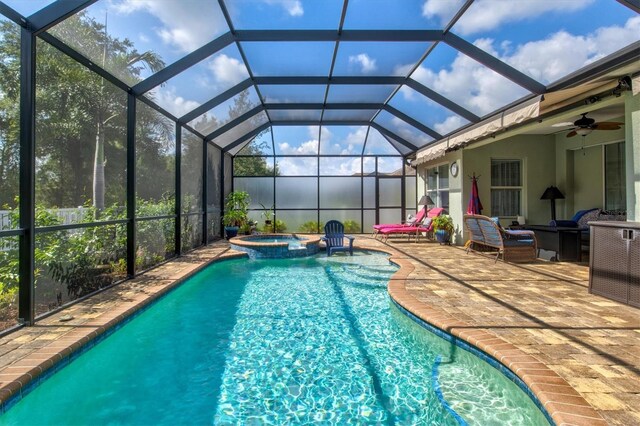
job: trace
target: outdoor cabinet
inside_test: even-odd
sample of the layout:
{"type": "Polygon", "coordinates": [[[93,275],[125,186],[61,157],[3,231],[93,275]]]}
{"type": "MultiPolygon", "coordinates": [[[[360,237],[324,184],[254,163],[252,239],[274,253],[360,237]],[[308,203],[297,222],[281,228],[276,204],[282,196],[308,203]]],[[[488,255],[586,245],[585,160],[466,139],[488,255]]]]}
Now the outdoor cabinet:
{"type": "Polygon", "coordinates": [[[590,252],[589,289],[590,293],[599,295],[640,308],[640,222],[600,221],[590,222],[590,252]]]}

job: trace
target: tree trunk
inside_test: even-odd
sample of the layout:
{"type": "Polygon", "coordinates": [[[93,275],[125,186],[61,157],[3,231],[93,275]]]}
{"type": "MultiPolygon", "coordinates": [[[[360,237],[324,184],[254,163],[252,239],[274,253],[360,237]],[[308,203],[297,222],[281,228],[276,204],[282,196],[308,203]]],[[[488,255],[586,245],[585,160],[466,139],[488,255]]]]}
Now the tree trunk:
{"type": "Polygon", "coordinates": [[[94,163],[93,186],[93,205],[96,209],[99,212],[104,209],[105,185],[105,170],[104,147],[104,133],[103,124],[101,120],[98,122],[96,139],[94,163]]]}

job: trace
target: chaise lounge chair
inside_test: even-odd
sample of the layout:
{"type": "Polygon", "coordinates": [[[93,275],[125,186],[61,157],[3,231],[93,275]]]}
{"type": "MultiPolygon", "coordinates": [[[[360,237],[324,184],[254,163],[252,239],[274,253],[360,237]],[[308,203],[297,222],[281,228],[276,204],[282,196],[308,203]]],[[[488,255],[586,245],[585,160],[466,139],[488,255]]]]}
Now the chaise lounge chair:
{"type": "Polygon", "coordinates": [[[325,224],[324,231],[325,229],[325,236],[321,237],[321,240],[325,242],[326,246],[327,256],[331,256],[335,251],[348,251],[350,255],[353,255],[353,246],[354,236],[344,235],[344,225],[340,222],[336,220],[331,220],[325,224]],[[345,239],[348,240],[348,244],[345,244],[345,239]]]}
{"type": "Polygon", "coordinates": [[[386,228],[396,228],[408,226],[414,226],[420,224],[424,219],[427,212],[427,208],[425,205],[416,215],[412,220],[408,220],[404,223],[394,224],[379,224],[373,225],[373,231],[372,235],[376,238],[380,230],[386,228]]]}
{"type": "Polygon", "coordinates": [[[378,235],[382,235],[382,241],[386,242],[391,235],[406,235],[410,238],[413,234],[418,242],[420,234],[425,233],[430,234],[433,230],[433,226],[431,220],[435,217],[440,215],[444,212],[444,208],[434,208],[428,211],[427,216],[421,223],[411,226],[390,227],[379,229],[378,235]]]}
{"type": "Polygon", "coordinates": [[[464,220],[465,226],[469,234],[469,241],[473,244],[469,244],[467,248],[467,253],[472,250],[474,244],[497,250],[496,263],[501,254],[504,261],[520,263],[534,261],[537,257],[537,243],[535,235],[533,231],[520,230],[516,231],[506,230],[502,229],[496,221],[489,217],[480,215],[465,215],[464,220]]]}

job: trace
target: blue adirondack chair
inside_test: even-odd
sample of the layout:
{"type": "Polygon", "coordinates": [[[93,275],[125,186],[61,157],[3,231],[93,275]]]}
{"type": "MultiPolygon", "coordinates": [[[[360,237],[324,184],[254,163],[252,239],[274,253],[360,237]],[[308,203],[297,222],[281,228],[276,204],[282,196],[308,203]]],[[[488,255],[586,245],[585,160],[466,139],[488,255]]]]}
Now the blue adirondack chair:
{"type": "Polygon", "coordinates": [[[327,222],[324,228],[325,230],[325,236],[320,238],[326,243],[327,256],[331,256],[335,251],[348,251],[353,256],[353,243],[354,237],[352,236],[344,235],[344,225],[340,222],[336,220],[332,220],[327,222]],[[345,239],[348,239],[348,245],[345,245],[345,239]]]}

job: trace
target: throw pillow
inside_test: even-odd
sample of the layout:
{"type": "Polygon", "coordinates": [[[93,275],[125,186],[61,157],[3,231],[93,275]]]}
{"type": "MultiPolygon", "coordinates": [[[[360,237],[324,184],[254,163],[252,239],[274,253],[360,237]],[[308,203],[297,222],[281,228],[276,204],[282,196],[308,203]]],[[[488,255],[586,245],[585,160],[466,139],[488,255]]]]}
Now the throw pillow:
{"type": "Polygon", "coordinates": [[[595,209],[589,211],[582,215],[577,222],[579,228],[587,228],[588,226],[588,222],[590,221],[594,221],[598,220],[600,213],[601,209],[595,209]]]}

